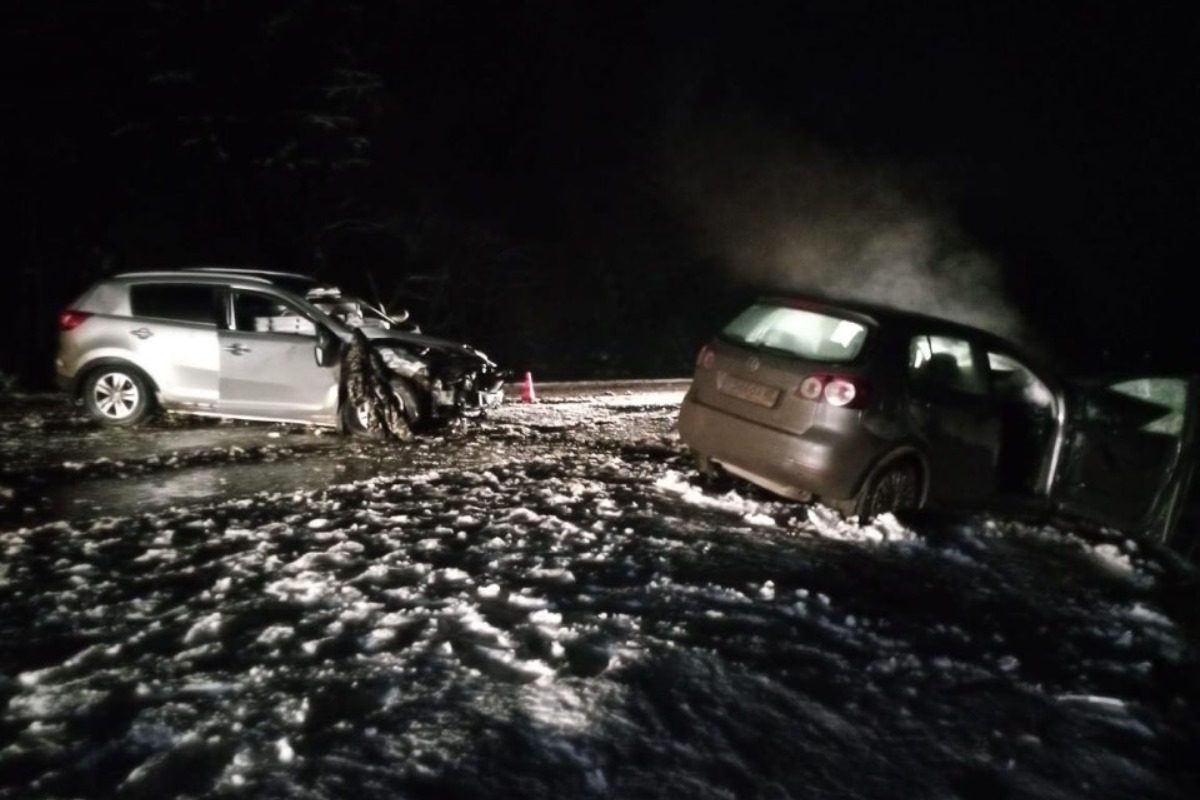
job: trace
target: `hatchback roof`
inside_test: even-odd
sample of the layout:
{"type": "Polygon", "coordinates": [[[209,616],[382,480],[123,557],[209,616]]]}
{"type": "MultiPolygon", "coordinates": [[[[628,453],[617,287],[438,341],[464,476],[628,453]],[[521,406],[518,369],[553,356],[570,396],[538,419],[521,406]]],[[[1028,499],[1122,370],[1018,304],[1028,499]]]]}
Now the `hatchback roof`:
{"type": "Polygon", "coordinates": [[[778,303],[812,310],[849,313],[863,321],[876,325],[894,325],[899,323],[908,328],[916,326],[925,327],[933,331],[969,336],[983,343],[1009,351],[1025,360],[1036,361],[1015,342],[977,327],[917,312],[862,301],[848,301],[812,294],[778,294],[760,297],[761,301],[778,303]]]}

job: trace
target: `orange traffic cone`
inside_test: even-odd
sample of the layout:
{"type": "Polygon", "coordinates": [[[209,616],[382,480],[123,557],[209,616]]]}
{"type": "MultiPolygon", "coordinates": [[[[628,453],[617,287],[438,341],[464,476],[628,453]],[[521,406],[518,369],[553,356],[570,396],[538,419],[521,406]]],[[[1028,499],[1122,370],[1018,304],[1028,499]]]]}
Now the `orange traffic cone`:
{"type": "Polygon", "coordinates": [[[531,372],[526,371],[524,380],[521,391],[521,401],[525,403],[532,403],[537,401],[531,372]]]}

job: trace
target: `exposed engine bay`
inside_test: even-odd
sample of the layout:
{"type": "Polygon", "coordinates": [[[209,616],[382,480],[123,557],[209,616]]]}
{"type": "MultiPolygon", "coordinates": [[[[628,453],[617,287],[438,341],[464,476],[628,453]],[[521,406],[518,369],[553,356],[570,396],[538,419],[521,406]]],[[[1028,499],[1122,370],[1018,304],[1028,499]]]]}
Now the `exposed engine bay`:
{"type": "Polygon", "coordinates": [[[394,313],[356,298],[344,296],[335,288],[323,287],[310,290],[306,299],[354,331],[353,341],[347,348],[343,372],[344,389],[351,401],[352,418],[344,420],[348,427],[403,436],[401,429],[428,429],[462,417],[477,414],[502,402],[504,374],[486,354],[466,344],[423,334],[405,311],[394,313]]]}

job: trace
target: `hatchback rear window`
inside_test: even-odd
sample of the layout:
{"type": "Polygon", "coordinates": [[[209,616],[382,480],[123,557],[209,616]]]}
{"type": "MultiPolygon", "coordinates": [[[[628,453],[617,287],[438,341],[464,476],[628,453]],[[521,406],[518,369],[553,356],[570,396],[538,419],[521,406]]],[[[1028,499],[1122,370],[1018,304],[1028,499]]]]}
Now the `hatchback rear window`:
{"type": "Polygon", "coordinates": [[[778,350],[809,360],[831,362],[844,362],[854,360],[861,351],[867,336],[867,327],[854,321],[808,310],[765,304],[755,304],[743,312],[723,329],[722,337],[735,343],[778,350]]]}

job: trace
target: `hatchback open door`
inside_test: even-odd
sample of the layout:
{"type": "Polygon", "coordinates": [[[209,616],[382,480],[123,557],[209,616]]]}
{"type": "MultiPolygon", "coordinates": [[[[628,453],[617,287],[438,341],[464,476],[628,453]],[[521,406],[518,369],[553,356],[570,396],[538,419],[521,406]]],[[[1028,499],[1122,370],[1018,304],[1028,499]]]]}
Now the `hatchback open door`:
{"type": "Polygon", "coordinates": [[[1145,375],[1118,377],[1078,384],[1067,390],[1067,419],[1051,497],[1058,511],[1162,542],[1170,537],[1186,499],[1195,460],[1197,390],[1200,384],[1195,376],[1145,375]]]}

